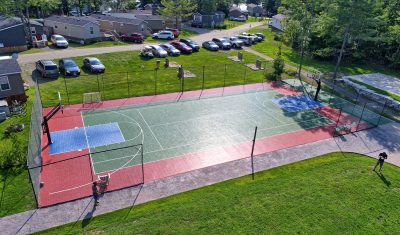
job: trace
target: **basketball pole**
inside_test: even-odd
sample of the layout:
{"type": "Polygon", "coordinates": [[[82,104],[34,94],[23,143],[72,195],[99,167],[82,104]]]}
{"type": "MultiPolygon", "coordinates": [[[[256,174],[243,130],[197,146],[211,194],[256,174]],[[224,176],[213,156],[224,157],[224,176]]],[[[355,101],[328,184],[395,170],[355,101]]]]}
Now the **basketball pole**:
{"type": "Polygon", "coordinates": [[[257,132],[257,127],[256,125],[255,129],[253,141],[252,145],[251,158],[251,162],[252,176],[252,180],[254,180],[254,157],[253,153],[254,155],[254,150],[256,138],[257,132]]]}

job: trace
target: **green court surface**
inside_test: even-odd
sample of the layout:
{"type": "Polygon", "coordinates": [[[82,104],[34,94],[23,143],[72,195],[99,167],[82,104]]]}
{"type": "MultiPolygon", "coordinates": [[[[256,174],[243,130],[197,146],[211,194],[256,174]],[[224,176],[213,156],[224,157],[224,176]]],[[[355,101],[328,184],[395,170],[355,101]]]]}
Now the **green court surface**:
{"type": "Polygon", "coordinates": [[[96,174],[138,164],[140,163],[140,146],[112,151],[93,154],[100,151],[138,144],[143,144],[144,162],[150,162],[221,146],[230,145],[252,140],[255,126],[258,126],[258,138],[292,132],[299,130],[312,128],[333,123],[330,119],[312,110],[306,110],[294,113],[286,112],[271,100],[283,96],[271,89],[254,92],[227,96],[213,97],[175,102],[167,102],[150,105],[139,105],[108,109],[96,110],[83,112],[84,125],[88,126],[113,122],[118,123],[126,142],[91,149],[93,166],[96,174]]]}

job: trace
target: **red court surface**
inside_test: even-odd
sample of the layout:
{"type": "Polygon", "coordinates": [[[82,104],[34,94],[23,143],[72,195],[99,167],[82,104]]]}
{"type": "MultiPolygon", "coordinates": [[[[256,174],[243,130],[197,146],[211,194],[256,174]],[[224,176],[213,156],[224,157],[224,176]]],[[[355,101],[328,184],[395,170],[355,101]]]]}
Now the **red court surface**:
{"type": "MultiPolygon", "coordinates": [[[[98,175],[93,175],[92,164],[88,149],[64,153],[50,156],[48,148],[46,135],[42,135],[42,153],[43,165],[41,175],[42,186],[39,193],[39,207],[43,207],[91,196],[91,182],[98,179],[98,175]]],[[[218,147],[206,150],[173,157],[144,164],[144,182],[148,182],[174,175],[214,165],[249,157],[251,150],[252,141],[248,141],[237,144],[218,147]]],[[[199,91],[192,91],[181,93],[175,93],[115,100],[104,101],[97,107],[91,108],[112,108],[130,105],[146,104],[158,102],[178,100],[237,93],[245,91],[253,91],[265,88],[272,89],[284,95],[303,95],[300,92],[293,90],[287,86],[282,86],[277,83],[260,83],[249,85],[210,89],[199,91]]],[[[262,138],[256,141],[254,154],[256,155],[327,139],[333,136],[334,124],[330,125],[262,138]]],[[[49,122],[50,130],[55,131],[83,127],[81,111],[85,109],[81,104],[68,106],[63,115],[59,113],[49,122]]],[[[114,173],[106,190],[114,190],[136,185],[142,183],[141,166],[132,166],[120,170],[114,173]]],[[[325,107],[315,110],[335,122],[338,116],[337,110],[329,107],[325,107]]],[[[44,110],[44,114],[49,112],[50,108],[44,110]]],[[[348,119],[353,118],[348,114],[348,119]]]]}

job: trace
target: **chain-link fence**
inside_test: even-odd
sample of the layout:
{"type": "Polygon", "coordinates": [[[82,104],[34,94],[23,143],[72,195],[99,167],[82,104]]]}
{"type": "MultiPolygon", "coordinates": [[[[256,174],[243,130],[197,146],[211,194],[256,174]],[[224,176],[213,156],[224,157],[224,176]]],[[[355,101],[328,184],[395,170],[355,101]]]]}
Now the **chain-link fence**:
{"type": "Polygon", "coordinates": [[[29,170],[29,174],[32,186],[37,203],[38,202],[40,186],[40,177],[42,161],[41,154],[42,149],[41,140],[41,126],[43,114],[42,111],[43,110],[39,90],[35,84],[34,102],[32,108],[31,118],[30,123],[30,135],[28,148],[27,165],[29,170]]]}
{"type": "Polygon", "coordinates": [[[77,104],[82,103],[82,95],[85,93],[96,92],[100,92],[103,100],[110,100],[133,97],[155,95],[178,92],[207,89],[211,88],[258,83],[265,81],[265,75],[268,68],[271,68],[271,62],[265,61],[259,62],[258,68],[255,61],[247,61],[234,64],[218,64],[211,66],[182,66],[184,73],[183,77],[179,78],[178,73],[179,69],[178,65],[173,64],[169,67],[161,67],[157,69],[144,69],[127,72],[84,75],[77,77],[61,77],[56,81],[48,81],[40,80],[40,90],[44,107],[54,106],[58,101],[58,92],[62,94],[64,104],[77,104]]]}

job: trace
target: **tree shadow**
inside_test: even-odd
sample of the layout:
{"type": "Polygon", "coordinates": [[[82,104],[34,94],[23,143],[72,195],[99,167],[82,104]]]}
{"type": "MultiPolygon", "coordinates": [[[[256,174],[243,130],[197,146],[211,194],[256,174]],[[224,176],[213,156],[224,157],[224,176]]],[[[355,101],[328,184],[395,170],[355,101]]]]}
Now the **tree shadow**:
{"type": "Polygon", "coordinates": [[[375,170],[375,172],[387,187],[390,187],[391,183],[390,181],[386,179],[386,178],[383,174],[382,172],[376,172],[375,170]]]}

